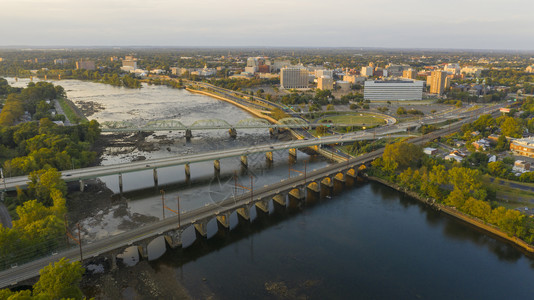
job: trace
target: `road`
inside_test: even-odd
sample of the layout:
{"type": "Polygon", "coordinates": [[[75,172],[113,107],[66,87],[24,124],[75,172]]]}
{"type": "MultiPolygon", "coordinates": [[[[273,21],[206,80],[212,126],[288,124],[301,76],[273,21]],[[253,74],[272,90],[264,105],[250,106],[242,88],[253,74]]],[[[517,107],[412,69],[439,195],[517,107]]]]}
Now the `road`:
{"type": "MultiPolygon", "coordinates": [[[[110,175],[126,173],[172,166],[190,164],[201,162],[214,160],[275,151],[284,150],[292,148],[303,148],[317,145],[342,143],[351,142],[359,140],[368,140],[376,137],[372,132],[361,132],[344,135],[337,135],[320,138],[297,140],[286,142],[262,145],[256,145],[248,147],[230,149],[183,156],[177,156],[141,161],[103,166],[92,167],[62,171],[62,179],[68,182],[105,176],[110,175]]],[[[5,186],[0,187],[6,190],[15,190],[17,186],[22,187],[27,185],[28,180],[27,176],[19,176],[5,178],[5,186]]],[[[380,134],[387,135],[389,131],[385,130],[380,134]]]]}
{"type": "MultiPolygon", "coordinates": [[[[196,210],[181,213],[181,226],[192,224],[199,220],[206,219],[225,212],[232,212],[246,204],[250,204],[254,201],[271,198],[284,190],[294,188],[304,183],[304,176],[300,175],[255,190],[251,192],[227,199],[217,203],[212,203],[196,210]]],[[[89,244],[83,245],[84,258],[94,257],[128,245],[133,245],[137,242],[149,239],[178,228],[178,217],[174,216],[157,222],[138,227],[134,229],[105,239],[99,240],[89,244]]],[[[0,272],[0,288],[13,285],[19,282],[36,276],[43,267],[64,257],[75,261],[80,259],[78,249],[74,248],[60,253],[42,258],[23,265],[8,269],[0,272]]],[[[368,162],[382,155],[383,148],[370,153],[351,159],[346,162],[333,164],[318,170],[311,171],[306,174],[306,182],[318,180],[353,165],[357,165],[368,162]]],[[[409,140],[413,143],[421,143],[458,130],[465,121],[454,124],[448,128],[409,140]]]]}

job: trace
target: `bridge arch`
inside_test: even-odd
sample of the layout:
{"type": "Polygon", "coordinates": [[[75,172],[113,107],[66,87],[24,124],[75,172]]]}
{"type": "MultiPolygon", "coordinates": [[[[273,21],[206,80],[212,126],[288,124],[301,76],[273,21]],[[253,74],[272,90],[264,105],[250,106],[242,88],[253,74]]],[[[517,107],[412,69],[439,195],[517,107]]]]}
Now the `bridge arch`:
{"type": "Polygon", "coordinates": [[[187,129],[187,126],[177,120],[154,120],[156,121],[151,121],[142,126],[143,129],[148,129],[152,128],[157,129],[173,129],[182,130],[187,129]]]}
{"type": "Polygon", "coordinates": [[[190,127],[191,129],[198,128],[206,127],[215,128],[222,128],[229,129],[235,127],[224,120],[218,119],[204,119],[202,120],[198,120],[193,123],[190,127]]]}
{"type": "Polygon", "coordinates": [[[237,127],[255,127],[260,126],[262,127],[271,125],[267,120],[258,118],[248,118],[239,121],[234,125],[237,127]]]}

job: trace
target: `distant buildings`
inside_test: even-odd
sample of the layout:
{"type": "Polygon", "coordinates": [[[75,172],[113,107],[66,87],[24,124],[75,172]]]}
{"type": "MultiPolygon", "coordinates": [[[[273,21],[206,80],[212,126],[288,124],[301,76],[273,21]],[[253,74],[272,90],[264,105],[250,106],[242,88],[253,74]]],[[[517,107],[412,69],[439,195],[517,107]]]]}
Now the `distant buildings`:
{"type": "Polygon", "coordinates": [[[334,74],[333,70],[319,69],[317,70],[315,70],[315,77],[318,78],[322,77],[323,76],[327,76],[331,78],[333,78],[334,74]]]}
{"type": "Polygon", "coordinates": [[[529,138],[517,139],[512,141],[510,145],[510,150],[515,154],[521,156],[530,157],[534,157],[534,138],[530,137],[529,138]]]}
{"type": "Polygon", "coordinates": [[[344,75],[343,77],[343,81],[346,81],[353,84],[359,83],[363,83],[366,81],[366,77],[354,75],[344,75]]]}
{"type": "Polygon", "coordinates": [[[458,63],[449,63],[444,67],[444,71],[454,75],[460,75],[461,69],[458,63]]]}
{"type": "Polygon", "coordinates": [[[123,58],[121,70],[126,72],[130,72],[134,70],[138,69],[137,64],[137,59],[132,56],[126,56],[124,60],[123,58]]]}
{"type": "Polygon", "coordinates": [[[417,71],[414,71],[416,70],[409,68],[411,69],[405,70],[402,73],[402,77],[408,79],[416,79],[417,77],[417,71]]]}
{"type": "Polygon", "coordinates": [[[469,75],[473,76],[478,77],[480,76],[482,71],[486,69],[485,68],[475,67],[465,67],[460,70],[461,74],[469,75]]]}
{"type": "Polygon", "coordinates": [[[397,101],[398,100],[422,100],[423,81],[409,80],[378,80],[374,81],[365,81],[364,88],[364,99],[372,101],[389,100],[397,101]]]}
{"type": "Polygon", "coordinates": [[[439,95],[443,94],[446,88],[447,82],[448,82],[447,73],[443,71],[433,71],[431,72],[430,81],[430,93],[439,95]]]}
{"type": "Polygon", "coordinates": [[[372,77],[374,74],[374,66],[368,66],[366,67],[362,67],[361,71],[360,72],[361,76],[368,77],[372,77]]]}
{"type": "Polygon", "coordinates": [[[334,81],[332,77],[330,76],[324,75],[326,76],[320,76],[317,81],[317,88],[323,90],[332,90],[333,88],[334,81]]]}
{"type": "Polygon", "coordinates": [[[303,89],[308,88],[308,83],[309,73],[306,69],[298,68],[292,68],[286,67],[281,69],[280,76],[280,84],[282,88],[287,89],[303,89]]]}
{"type": "Polygon", "coordinates": [[[68,63],[68,59],[54,59],[54,64],[57,65],[62,65],[68,63]]]}
{"type": "Polygon", "coordinates": [[[85,61],[81,60],[76,62],[76,69],[81,69],[92,70],[96,70],[95,65],[93,61],[85,61]]]}

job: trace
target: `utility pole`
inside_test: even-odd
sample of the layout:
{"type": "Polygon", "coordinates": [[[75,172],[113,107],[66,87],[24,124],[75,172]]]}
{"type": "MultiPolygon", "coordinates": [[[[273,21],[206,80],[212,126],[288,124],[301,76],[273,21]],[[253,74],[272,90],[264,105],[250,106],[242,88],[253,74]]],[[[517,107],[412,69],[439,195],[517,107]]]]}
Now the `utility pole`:
{"type": "Polygon", "coordinates": [[[77,223],[78,235],[78,241],[80,253],[80,262],[83,262],[82,244],[81,236],[81,232],[80,225],[81,224],[77,223]]]}
{"type": "Polygon", "coordinates": [[[251,201],[253,201],[253,177],[251,174],[250,178],[251,180],[251,201]]]}
{"type": "Polygon", "coordinates": [[[178,195],[177,197],[177,207],[178,223],[178,228],[182,227],[181,226],[181,222],[180,209],[180,199],[178,195]]]}
{"type": "Polygon", "coordinates": [[[162,207],[162,217],[164,221],[165,218],[165,192],[164,190],[160,190],[161,195],[162,207]]]}

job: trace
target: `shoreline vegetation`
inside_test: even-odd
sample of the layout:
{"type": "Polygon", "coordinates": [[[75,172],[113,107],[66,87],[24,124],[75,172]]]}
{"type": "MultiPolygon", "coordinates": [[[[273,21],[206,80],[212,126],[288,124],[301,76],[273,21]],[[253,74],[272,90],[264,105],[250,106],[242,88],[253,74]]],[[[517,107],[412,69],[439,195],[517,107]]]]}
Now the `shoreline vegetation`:
{"type": "Polygon", "coordinates": [[[513,236],[511,236],[497,227],[482,220],[459,211],[454,208],[438,203],[435,199],[424,197],[415,192],[402,187],[399,185],[384,179],[374,176],[366,176],[367,179],[384,185],[394,189],[406,195],[432,207],[448,215],[471,225],[486,232],[505,240],[510,243],[521,248],[523,250],[527,251],[527,254],[534,255],[534,246],[529,244],[523,240],[513,236]]]}

